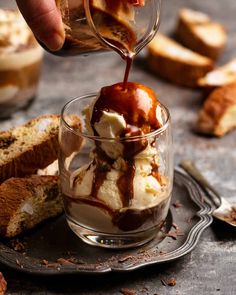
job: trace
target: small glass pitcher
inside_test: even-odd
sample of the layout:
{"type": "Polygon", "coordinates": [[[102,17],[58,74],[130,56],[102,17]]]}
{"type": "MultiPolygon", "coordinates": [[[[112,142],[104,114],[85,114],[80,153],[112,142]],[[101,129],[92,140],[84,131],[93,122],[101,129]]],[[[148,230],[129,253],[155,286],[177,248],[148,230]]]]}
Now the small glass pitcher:
{"type": "Polygon", "coordinates": [[[65,29],[65,41],[63,47],[58,51],[51,53],[62,56],[69,56],[104,51],[111,49],[115,50],[124,58],[128,56],[132,57],[138,53],[153,37],[158,29],[160,17],[160,12],[161,0],[55,0],[58,8],[60,9],[65,29]]]}

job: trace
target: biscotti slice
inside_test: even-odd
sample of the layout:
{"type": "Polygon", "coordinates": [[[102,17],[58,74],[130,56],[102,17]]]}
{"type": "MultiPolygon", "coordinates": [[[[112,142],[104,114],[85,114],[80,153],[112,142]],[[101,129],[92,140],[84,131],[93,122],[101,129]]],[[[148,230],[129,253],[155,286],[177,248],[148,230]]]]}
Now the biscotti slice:
{"type": "Polygon", "coordinates": [[[6,293],[7,287],[7,283],[2,273],[0,271],[0,295],[4,295],[6,293]]]}
{"type": "Polygon", "coordinates": [[[192,50],[210,58],[216,60],[222,52],[226,44],[227,40],[227,35],[224,27],[220,24],[211,20],[209,16],[201,12],[196,11],[189,9],[185,8],[180,10],[179,14],[179,18],[177,26],[176,33],[177,37],[181,43],[192,50]]]}
{"type": "Polygon", "coordinates": [[[0,132],[0,183],[11,177],[20,177],[26,175],[33,174],[38,169],[43,169],[55,160],[57,159],[59,146],[58,142],[59,120],[60,116],[56,115],[44,115],[33,119],[24,125],[13,128],[8,131],[4,131],[0,132]]]}
{"type": "Polygon", "coordinates": [[[236,83],[235,83],[215,89],[209,96],[204,103],[202,110],[200,112],[197,124],[197,130],[202,133],[209,134],[217,136],[222,136],[234,128],[236,128],[236,83]]]}
{"type": "Polygon", "coordinates": [[[39,176],[35,175],[30,177],[18,178],[10,178],[0,185],[0,235],[6,237],[13,237],[33,227],[47,218],[56,216],[63,211],[62,201],[58,185],[58,176],[39,176]]]}
{"type": "Polygon", "coordinates": [[[199,78],[198,84],[199,86],[207,88],[213,88],[222,86],[236,82],[236,59],[234,59],[228,63],[227,64],[212,71],[206,74],[206,76],[200,79],[199,78]]]}
{"type": "Polygon", "coordinates": [[[184,47],[173,40],[159,33],[151,42],[148,46],[148,61],[149,67],[152,71],[160,76],[180,85],[193,87],[197,85],[198,80],[202,77],[206,75],[206,73],[212,70],[215,63],[210,59],[192,51],[184,47]]]}

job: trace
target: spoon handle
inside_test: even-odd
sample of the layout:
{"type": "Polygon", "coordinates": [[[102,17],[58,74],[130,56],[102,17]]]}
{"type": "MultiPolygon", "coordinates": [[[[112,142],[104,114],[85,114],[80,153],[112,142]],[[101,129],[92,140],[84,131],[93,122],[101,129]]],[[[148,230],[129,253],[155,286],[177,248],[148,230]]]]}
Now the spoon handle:
{"type": "MultiPolygon", "coordinates": [[[[217,207],[220,205],[221,196],[220,195],[215,189],[207,180],[202,174],[196,166],[191,160],[184,160],[180,162],[180,166],[191,176],[205,189],[207,188],[210,191],[218,198],[217,207]]],[[[213,202],[214,201],[216,203],[214,198],[213,202]]]]}

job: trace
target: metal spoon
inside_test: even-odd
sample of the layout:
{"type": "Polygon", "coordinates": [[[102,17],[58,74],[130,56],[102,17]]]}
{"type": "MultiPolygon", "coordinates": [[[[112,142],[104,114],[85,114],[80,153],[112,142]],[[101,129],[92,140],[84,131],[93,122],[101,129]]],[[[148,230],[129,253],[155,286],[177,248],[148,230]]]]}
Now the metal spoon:
{"type": "Polygon", "coordinates": [[[212,215],[216,218],[228,223],[229,224],[236,227],[236,206],[231,205],[226,199],[222,197],[219,193],[207,180],[201,173],[199,170],[192,161],[188,160],[184,160],[180,162],[180,166],[193,178],[197,181],[197,182],[208,194],[211,198],[211,200],[214,204],[217,209],[215,209],[212,213],[212,215]]]}

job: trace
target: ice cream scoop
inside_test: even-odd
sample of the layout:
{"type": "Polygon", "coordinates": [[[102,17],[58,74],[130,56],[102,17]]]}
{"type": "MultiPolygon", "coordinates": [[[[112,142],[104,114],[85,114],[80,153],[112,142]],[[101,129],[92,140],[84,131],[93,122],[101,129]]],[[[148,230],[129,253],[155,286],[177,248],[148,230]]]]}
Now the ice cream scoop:
{"type": "MultiPolygon", "coordinates": [[[[163,123],[161,105],[158,101],[154,91],[148,87],[138,83],[128,82],[125,91],[121,82],[116,84],[102,88],[100,92],[96,98],[86,110],[86,125],[90,135],[94,136],[98,139],[95,144],[90,153],[91,159],[90,163],[82,166],[73,173],[71,180],[71,186],[73,190],[75,198],[79,198],[85,204],[89,207],[93,206],[93,214],[95,214],[94,208],[97,206],[97,216],[102,215],[101,219],[104,219],[104,211],[108,212],[106,217],[123,230],[133,230],[145,223],[146,219],[150,219],[150,215],[154,214],[150,208],[156,208],[159,204],[163,204],[163,208],[167,208],[169,197],[169,189],[159,171],[160,161],[156,146],[156,136],[151,133],[162,127],[163,123]],[[137,218],[138,222],[133,221],[132,226],[128,226],[126,221],[129,215],[132,215],[134,211],[137,218]],[[145,211],[145,219],[142,214],[136,214],[145,211]],[[146,209],[150,209],[147,213],[146,209]]],[[[86,214],[90,208],[85,211],[80,212],[80,215],[86,214]]],[[[168,211],[163,210],[164,214],[168,211]]]]}

